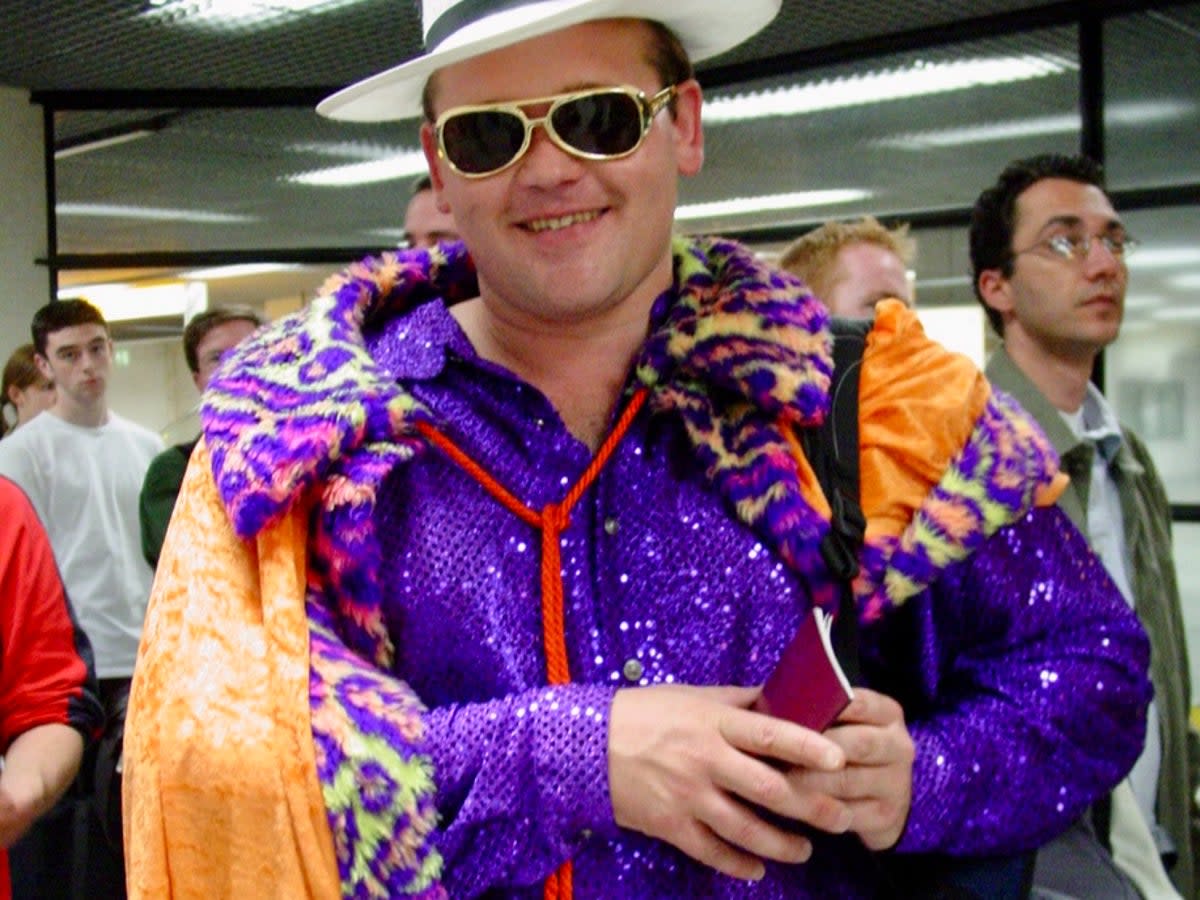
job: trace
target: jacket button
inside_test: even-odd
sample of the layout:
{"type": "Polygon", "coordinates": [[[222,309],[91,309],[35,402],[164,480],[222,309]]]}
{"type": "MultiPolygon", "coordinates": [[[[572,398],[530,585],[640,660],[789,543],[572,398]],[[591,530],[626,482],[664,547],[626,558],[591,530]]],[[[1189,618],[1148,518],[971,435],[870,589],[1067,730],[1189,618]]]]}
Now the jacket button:
{"type": "Polygon", "coordinates": [[[635,658],[631,658],[626,661],[623,666],[623,675],[627,681],[635,683],[641,679],[644,673],[644,668],[641,662],[635,658]]]}

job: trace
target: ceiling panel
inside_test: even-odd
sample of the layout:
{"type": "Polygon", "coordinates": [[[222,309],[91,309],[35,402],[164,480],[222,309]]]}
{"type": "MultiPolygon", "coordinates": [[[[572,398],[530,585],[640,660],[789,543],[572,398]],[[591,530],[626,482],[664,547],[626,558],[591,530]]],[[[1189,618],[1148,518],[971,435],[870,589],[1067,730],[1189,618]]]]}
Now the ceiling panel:
{"type": "MultiPolygon", "coordinates": [[[[305,172],[414,151],[418,146],[416,121],[362,125],[329,122],[307,107],[208,108],[195,95],[164,97],[165,91],[210,91],[315,93],[336,88],[420,52],[416,4],[394,0],[341,1],[326,12],[289,18],[281,1],[271,23],[235,33],[192,27],[159,10],[166,0],[5,0],[0,7],[0,85],[43,92],[158,91],[152,109],[60,109],[53,120],[59,146],[144,126],[147,136],[60,160],[56,167],[58,251],[71,254],[206,253],[385,247],[397,242],[410,178],[346,188],[316,188],[291,180],[305,172]]],[[[743,216],[713,215],[685,228],[743,233],[769,228],[776,237],[826,217],[965,207],[1009,158],[1042,151],[1078,148],[1078,40],[1075,26],[1061,24],[1075,4],[987,0],[965,2],[784,0],[782,14],[763,34],[700,69],[710,98],[779,87],[790,80],[813,85],[990,59],[1029,57],[1063,63],[1062,70],[1027,81],[956,90],[888,102],[881,99],[800,115],[708,126],[705,172],[680,186],[683,205],[827,189],[860,191],[861,200],[743,216]],[[977,27],[991,16],[995,28],[977,27]]],[[[1125,14],[1105,26],[1109,144],[1120,186],[1142,187],[1200,180],[1200,4],[1118,4],[1125,14]],[[1113,114],[1149,100],[1174,110],[1150,123],[1113,114]]],[[[204,9],[212,0],[186,0],[193,8],[204,9]]]]}

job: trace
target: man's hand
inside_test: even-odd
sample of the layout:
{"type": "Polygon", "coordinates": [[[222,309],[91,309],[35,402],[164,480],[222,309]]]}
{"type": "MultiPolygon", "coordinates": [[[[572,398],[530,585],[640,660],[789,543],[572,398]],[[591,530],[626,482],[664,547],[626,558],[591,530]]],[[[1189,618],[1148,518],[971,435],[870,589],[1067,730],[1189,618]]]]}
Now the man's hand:
{"type": "MultiPolygon", "coordinates": [[[[764,820],[750,806],[756,806],[834,834],[846,831],[853,822],[849,804],[831,794],[811,789],[790,772],[798,767],[834,780],[845,764],[846,754],[836,741],[784,720],[749,711],[760,690],[754,688],[658,686],[618,691],[612,707],[609,740],[610,790],[616,824],[666,841],[702,863],[736,878],[755,879],[764,876],[763,858],[790,863],[804,862],[811,854],[811,841],[764,820]]],[[[857,751],[859,742],[847,741],[857,751]]]]}
{"type": "Polygon", "coordinates": [[[824,735],[844,750],[846,766],[837,772],[793,771],[792,778],[794,786],[843,801],[853,813],[852,831],[859,835],[865,846],[873,850],[889,849],[898,841],[904,829],[912,802],[912,772],[915,750],[900,705],[890,697],[867,689],[855,688],[854,700],[824,735]]]}

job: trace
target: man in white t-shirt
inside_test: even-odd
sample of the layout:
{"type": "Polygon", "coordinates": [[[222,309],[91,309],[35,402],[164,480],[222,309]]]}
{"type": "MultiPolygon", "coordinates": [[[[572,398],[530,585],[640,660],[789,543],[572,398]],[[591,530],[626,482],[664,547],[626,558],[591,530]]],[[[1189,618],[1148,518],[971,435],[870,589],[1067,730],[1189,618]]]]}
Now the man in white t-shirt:
{"type": "MultiPolygon", "coordinates": [[[[153,575],[141,553],[137,498],[148,466],[164,445],[157,435],[109,410],[105,396],[112,365],[112,343],[107,323],[97,309],[82,299],[49,303],[36,312],[31,327],[39,369],[58,386],[56,404],[0,443],[0,473],[19,485],[29,497],[47,531],[72,606],[93,647],[101,697],[109,710],[128,691],[153,575]]],[[[108,860],[117,870],[104,876],[104,862],[89,856],[89,897],[119,896],[120,878],[119,858],[108,860]]],[[[70,868],[61,864],[63,849],[54,837],[45,846],[43,873],[50,879],[70,868]]],[[[14,856],[14,871],[22,857],[14,856]]]]}

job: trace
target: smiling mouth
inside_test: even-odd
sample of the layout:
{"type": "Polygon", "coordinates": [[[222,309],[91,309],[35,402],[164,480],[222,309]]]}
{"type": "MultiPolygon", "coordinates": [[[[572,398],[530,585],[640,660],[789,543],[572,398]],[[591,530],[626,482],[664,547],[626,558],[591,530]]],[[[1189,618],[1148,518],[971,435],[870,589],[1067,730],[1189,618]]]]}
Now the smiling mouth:
{"type": "Polygon", "coordinates": [[[600,210],[590,210],[592,211],[579,212],[557,217],[533,219],[523,225],[526,229],[535,233],[560,230],[575,225],[593,221],[601,215],[600,210]]]}

